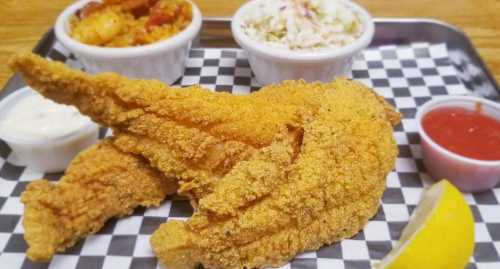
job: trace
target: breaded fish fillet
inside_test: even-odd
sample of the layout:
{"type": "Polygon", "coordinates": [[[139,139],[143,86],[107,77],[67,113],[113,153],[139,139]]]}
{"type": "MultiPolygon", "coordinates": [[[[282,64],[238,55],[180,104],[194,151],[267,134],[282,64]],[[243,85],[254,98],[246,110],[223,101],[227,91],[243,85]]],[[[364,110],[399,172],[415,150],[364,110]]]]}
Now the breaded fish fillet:
{"type": "Polygon", "coordinates": [[[109,142],[122,152],[144,157],[167,178],[174,177],[179,184],[179,192],[189,197],[198,210],[188,223],[174,222],[165,225],[152,237],[152,244],[161,261],[176,268],[190,268],[200,263],[210,268],[236,268],[248,265],[258,267],[281,264],[300,251],[311,249],[356,233],[376,210],[384,185],[386,175],[394,163],[396,149],[390,126],[399,123],[400,116],[387,102],[360,84],[341,79],[329,84],[297,82],[288,82],[268,87],[248,96],[235,96],[204,91],[197,87],[182,90],[170,88],[156,81],[132,80],[113,74],[91,76],[29,54],[16,56],[11,63],[13,69],[20,72],[28,83],[47,97],[59,102],[76,106],[95,121],[113,128],[115,137],[109,142]],[[321,234],[307,235],[298,230],[308,229],[321,234]],[[320,226],[318,219],[324,219],[332,228],[320,226]],[[295,191],[298,200],[306,205],[300,205],[293,201],[295,191]]]}
{"type": "Polygon", "coordinates": [[[48,61],[33,54],[22,54],[13,57],[10,64],[14,71],[18,71],[31,86],[43,95],[57,102],[75,106],[84,114],[89,116],[95,121],[113,129],[117,138],[114,142],[120,150],[141,155],[167,176],[177,178],[180,183],[179,193],[190,197],[195,205],[198,198],[210,191],[212,183],[223,175],[237,162],[246,159],[258,148],[270,144],[274,136],[286,126],[292,126],[300,122],[297,107],[284,104],[270,106],[268,101],[241,96],[235,96],[225,93],[214,93],[195,87],[181,89],[169,87],[158,81],[142,80],[133,80],[111,73],[92,76],[76,70],[72,70],[60,63],[48,61]]]}
{"type": "MultiPolygon", "coordinates": [[[[323,95],[334,90],[339,83],[327,84],[307,84],[303,82],[286,82],[281,85],[266,87],[259,92],[248,96],[235,96],[224,93],[214,93],[195,87],[183,89],[171,88],[158,81],[146,80],[132,80],[112,73],[93,76],[71,69],[60,63],[48,61],[33,54],[21,54],[14,57],[10,63],[13,70],[18,71],[29,84],[43,95],[57,102],[76,106],[82,113],[88,115],[95,121],[114,129],[116,136],[115,145],[123,151],[142,155],[167,176],[177,178],[180,182],[180,194],[190,197],[195,205],[199,197],[210,192],[212,183],[223,175],[239,161],[247,159],[258,148],[269,145],[276,134],[286,126],[298,126],[304,117],[320,107],[323,95]]],[[[399,115],[383,100],[379,100],[384,107],[389,118],[399,119],[399,115]]],[[[372,91],[362,91],[368,96],[375,96],[372,91]]]]}
{"type": "Polygon", "coordinates": [[[273,104],[284,104],[296,106],[315,112],[317,112],[324,102],[323,96],[338,89],[347,88],[357,91],[365,98],[371,99],[374,98],[378,101],[383,108],[387,119],[388,119],[393,126],[395,126],[400,123],[401,118],[401,114],[395,110],[393,106],[388,103],[383,97],[378,95],[373,91],[361,83],[343,78],[338,78],[330,83],[322,83],[318,82],[312,83],[307,83],[304,81],[285,81],[280,84],[270,85],[262,88],[258,91],[251,94],[253,98],[264,100],[273,104]]]}
{"type": "Polygon", "coordinates": [[[385,108],[373,94],[368,94],[366,89],[345,85],[323,96],[317,112],[303,124],[303,141],[294,161],[290,162],[277,159],[270,153],[291,151],[286,143],[272,144],[274,148],[264,147],[254,156],[261,156],[238,164],[223,178],[215,184],[214,191],[199,201],[199,208],[187,222],[171,221],[163,225],[152,235],[151,242],[154,250],[161,262],[169,268],[185,269],[194,268],[200,264],[207,268],[258,268],[281,265],[303,251],[317,249],[322,246],[352,236],[360,231],[371,217],[377,212],[379,201],[385,188],[385,178],[394,165],[397,154],[397,149],[389,119],[386,114],[385,108]]]}
{"type": "Polygon", "coordinates": [[[100,124],[124,131],[128,130],[133,133],[143,133],[145,128],[154,136],[154,132],[147,127],[154,127],[141,122],[145,119],[157,123],[155,119],[197,129],[222,140],[238,141],[255,147],[269,145],[276,134],[284,124],[292,124],[300,120],[295,112],[296,106],[278,105],[269,106],[268,102],[246,96],[237,96],[226,93],[217,93],[204,90],[198,86],[194,86],[182,89],[170,87],[159,81],[153,80],[134,80],[112,73],[105,73],[93,76],[84,73],[78,70],[73,70],[58,62],[51,62],[31,53],[15,55],[10,62],[12,69],[20,73],[27,83],[44,96],[59,103],[76,106],[83,114],[87,115],[100,124]]]}
{"type": "Polygon", "coordinates": [[[115,148],[110,140],[105,140],[82,152],[72,161],[65,174],[59,182],[54,184],[46,180],[40,180],[30,183],[22,194],[21,199],[25,206],[24,221],[24,237],[28,245],[27,256],[34,261],[48,261],[56,251],[61,251],[73,245],[84,236],[97,232],[110,218],[128,215],[138,206],[158,206],[168,194],[176,192],[175,182],[167,178],[161,173],[155,169],[150,167],[145,160],[121,152],[115,148]]]}

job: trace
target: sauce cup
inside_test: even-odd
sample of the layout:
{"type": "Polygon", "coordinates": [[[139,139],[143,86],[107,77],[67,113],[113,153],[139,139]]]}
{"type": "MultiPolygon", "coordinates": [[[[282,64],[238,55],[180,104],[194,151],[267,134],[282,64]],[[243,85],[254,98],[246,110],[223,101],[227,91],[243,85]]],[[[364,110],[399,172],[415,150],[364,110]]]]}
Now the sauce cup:
{"type": "MultiPolygon", "coordinates": [[[[10,147],[18,164],[29,166],[38,171],[47,173],[60,172],[64,171],[72,159],[81,151],[96,143],[98,140],[99,126],[90,120],[88,123],[68,134],[54,139],[43,138],[33,139],[27,139],[10,134],[0,129],[0,139],[4,140],[10,147]]],[[[24,87],[12,93],[0,101],[0,121],[2,121],[9,110],[13,108],[19,101],[28,96],[38,94],[29,87],[24,87]]]]}
{"type": "Polygon", "coordinates": [[[500,120],[500,104],[492,101],[481,98],[466,96],[450,96],[448,97],[436,98],[423,105],[419,110],[416,116],[418,129],[421,139],[422,152],[424,164],[428,172],[433,179],[437,180],[446,178],[464,192],[477,192],[493,188],[500,182],[500,160],[489,161],[474,159],[457,154],[446,149],[431,139],[422,126],[422,119],[431,110],[441,107],[457,106],[465,108],[470,110],[474,110],[477,104],[481,104],[483,113],[495,119],[500,120]]]}
{"type": "Polygon", "coordinates": [[[363,33],[354,42],[342,47],[336,49],[306,52],[298,52],[269,46],[263,43],[251,39],[244,31],[242,27],[245,17],[259,1],[249,1],[238,10],[233,17],[231,27],[233,35],[236,41],[246,52],[248,56],[249,63],[257,81],[262,85],[266,85],[274,83],[278,83],[285,80],[297,80],[302,79],[309,82],[319,81],[324,82],[331,82],[336,76],[346,76],[351,69],[354,56],[359,53],[369,45],[373,39],[375,27],[372,17],[366,10],[359,5],[351,1],[345,0],[338,0],[343,4],[354,11],[359,15],[363,25],[363,33]]]}
{"type": "Polygon", "coordinates": [[[185,29],[179,33],[167,39],[150,44],[136,47],[115,48],[101,47],[84,44],[71,37],[69,33],[70,29],[70,18],[80,9],[90,2],[94,2],[97,0],[80,0],[66,8],[60,15],[57,20],[55,26],[55,34],[59,42],[67,49],[75,55],[89,73],[114,72],[133,78],[156,79],[160,80],[168,84],[174,83],[184,72],[187,57],[192,41],[197,35],[201,28],[202,20],[200,11],[192,1],[187,0],[192,6],[193,15],[191,24],[185,29]]]}

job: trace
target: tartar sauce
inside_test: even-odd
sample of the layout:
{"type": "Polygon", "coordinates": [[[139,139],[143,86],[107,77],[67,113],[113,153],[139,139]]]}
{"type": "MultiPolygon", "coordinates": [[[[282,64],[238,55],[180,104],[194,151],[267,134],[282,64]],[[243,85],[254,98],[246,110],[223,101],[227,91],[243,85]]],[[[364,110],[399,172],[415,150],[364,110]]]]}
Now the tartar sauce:
{"type": "Polygon", "coordinates": [[[81,128],[90,122],[89,118],[80,114],[76,108],[70,106],[58,104],[38,94],[33,93],[24,97],[13,105],[13,107],[6,111],[6,114],[1,116],[0,127],[2,133],[11,137],[17,137],[26,140],[53,139],[61,138],[81,128]]]}

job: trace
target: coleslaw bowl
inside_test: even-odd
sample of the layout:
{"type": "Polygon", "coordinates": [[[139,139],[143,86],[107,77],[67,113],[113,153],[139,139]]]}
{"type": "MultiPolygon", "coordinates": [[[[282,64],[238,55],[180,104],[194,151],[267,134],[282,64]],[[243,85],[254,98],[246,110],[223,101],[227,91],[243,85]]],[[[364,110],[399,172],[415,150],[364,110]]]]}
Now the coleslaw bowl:
{"type": "Polygon", "coordinates": [[[362,34],[353,42],[342,47],[333,49],[306,52],[300,51],[294,51],[270,46],[261,42],[254,40],[247,35],[243,29],[245,15],[252,10],[259,1],[250,1],[241,7],[235,14],[232,21],[231,27],[233,35],[236,41],[247,53],[250,65],[258,82],[263,85],[278,83],[285,80],[295,80],[302,79],[309,82],[316,81],[329,82],[338,76],[343,76],[347,75],[351,68],[353,57],[367,47],[373,39],[375,26],[371,15],[363,8],[359,5],[351,1],[343,0],[338,0],[344,5],[356,12],[361,19],[363,30],[362,34]]]}

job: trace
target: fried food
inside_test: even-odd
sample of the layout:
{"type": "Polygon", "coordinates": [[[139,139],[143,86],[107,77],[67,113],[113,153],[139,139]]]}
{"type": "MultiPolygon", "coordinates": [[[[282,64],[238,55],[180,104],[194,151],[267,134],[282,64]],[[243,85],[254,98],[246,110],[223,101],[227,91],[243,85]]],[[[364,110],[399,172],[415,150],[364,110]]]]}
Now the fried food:
{"type": "Polygon", "coordinates": [[[258,268],[281,265],[302,251],[311,250],[356,234],[376,212],[385,186],[385,177],[393,167],[397,153],[391,127],[399,122],[401,116],[380,97],[360,84],[342,79],[329,84],[297,82],[292,81],[268,87],[248,96],[234,96],[222,93],[213,93],[193,86],[183,90],[171,88],[157,81],[131,80],[115,74],[90,75],[68,69],[62,64],[50,62],[30,54],[14,57],[10,65],[34,88],[54,101],[75,106],[95,121],[112,128],[115,137],[109,142],[120,151],[143,157],[166,178],[175,178],[179,185],[179,193],[190,198],[197,210],[188,222],[172,221],[161,226],[151,238],[151,244],[160,261],[170,268],[193,268],[200,264],[208,268],[258,268]]]}
{"type": "Polygon", "coordinates": [[[65,174],[59,182],[55,184],[45,180],[40,180],[30,183],[22,194],[21,199],[25,206],[24,222],[24,237],[28,245],[27,256],[34,261],[48,261],[56,251],[63,251],[85,236],[97,232],[111,217],[119,217],[131,214],[136,207],[141,206],[147,207],[158,206],[168,194],[174,193],[176,189],[176,183],[156,170],[150,167],[145,160],[121,152],[114,147],[111,140],[107,139],[81,153],[72,161],[65,174]]]}
{"type": "Polygon", "coordinates": [[[385,178],[394,165],[397,154],[397,149],[392,133],[392,129],[383,107],[373,95],[367,94],[365,88],[341,87],[323,96],[322,104],[313,117],[303,124],[303,141],[295,160],[291,163],[276,161],[269,152],[289,151],[287,144],[275,145],[274,149],[262,148],[256,155],[263,154],[264,158],[257,158],[237,164],[224,178],[217,182],[213,192],[200,200],[198,209],[187,222],[171,221],[164,224],[152,235],[151,244],[160,261],[168,267],[181,269],[194,268],[200,263],[207,268],[261,268],[269,266],[280,266],[302,251],[315,250],[325,244],[330,244],[358,233],[372,216],[377,212],[379,201],[385,188],[385,178]],[[249,172],[258,176],[258,180],[251,176],[240,176],[249,172]],[[271,165],[275,169],[265,169],[271,165]]]}
{"type": "Polygon", "coordinates": [[[364,98],[369,99],[375,98],[378,103],[383,107],[387,120],[394,126],[400,123],[401,118],[401,114],[395,110],[393,106],[388,103],[384,98],[360,83],[355,81],[340,78],[328,83],[307,83],[303,81],[285,81],[280,84],[266,86],[251,95],[254,98],[264,100],[273,104],[284,104],[297,106],[317,114],[318,109],[323,105],[323,97],[327,94],[339,89],[349,88],[353,91],[358,91],[364,98]]]}
{"type": "MultiPolygon", "coordinates": [[[[212,93],[196,86],[183,89],[172,88],[158,81],[128,79],[115,74],[105,74],[90,76],[82,72],[70,69],[60,63],[50,62],[32,54],[24,54],[14,57],[11,63],[13,69],[19,71],[31,86],[47,97],[57,102],[76,106],[82,113],[91,117],[94,121],[113,128],[117,135],[116,144],[121,150],[142,155],[167,176],[177,178],[181,181],[179,193],[192,198],[194,205],[198,199],[212,189],[211,183],[226,173],[236,163],[247,158],[258,148],[269,145],[277,133],[285,126],[299,126],[305,117],[320,106],[322,96],[336,88],[335,84],[307,84],[303,82],[292,82],[263,89],[261,93],[248,96],[235,96],[225,93],[212,93]]],[[[385,101],[379,100],[390,117],[399,119],[399,114],[393,111],[385,101]]],[[[375,96],[371,91],[364,91],[366,96],[375,96]]]]}
{"type": "MultiPolygon", "coordinates": [[[[260,131],[253,130],[252,124],[259,125],[257,118],[246,117],[241,114],[250,115],[251,110],[263,103],[259,102],[241,112],[239,116],[250,120],[241,124],[230,110],[240,106],[237,102],[230,108],[224,109],[225,100],[220,100],[217,105],[203,102],[209,97],[208,92],[195,88],[192,96],[179,89],[166,91],[164,85],[158,82],[136,81],[138,86],[129,88],[127,83],[115,75],[102,76],[101,79],[94,79],[84,73],[73,71],[56,63],[51,63],[32,55],[18,57],[14,64],[32,86],[57,101],[69,104],[74,104],[84,113],[90,115],[92,119],[114,129],[114,137],[105,144],[115,150],[115,155],[119,152],[136,153],[136,157],[128,153],[127,158],[137,158],[141,155],[148,159],[148,163],[162,171],[161,178],[171,177],[180,183],[179,193],[191,198],[195,206],[198,199],[210,191],[213,183],[224,174],[236,163],[251,156],[258,145],[268,143],[273,133],[262,127],[260,131]],[[142,92],[146,94],[137,99],[132,96],[142,92]],[[246,132],[254,132],[253,136],[241,137],[246,132]],[[205,114],[197,113],[196,107],[205,110],[205,114]],[[157,100],[164,100],[163,105],[156,104],[157,100]],[[162,106],[171,110],[162,112],[162,106]],[[173,93],[165,97],[160,93],[173,93]],[[209,112],[211,104],[214,109],[209,112]]],[[[30,222],[25,222],[26,238],[30,248],[28,255],[32,260],[48,260],[56,251],[62,251],[89,232],[75,232],[68,234],[52,233],[51,238],[47,238],[45,233],[60,216],[52,215],[49,219],[42,220],[40,215],[30,222]],[[38,225],[48,226],[41,231],[38,225]],[[48,241],[53,247],[47,248],[48,241]]],[[[64,178],[71,177],[75,181],[87,176],[85,169],[76,170],[70,168],[64,178]]],[[[78,204],[56,200],[60,209],[64,211],[73,209],[78,204]]],[[[66,191],[76,193],[87,187],[73,184],[65,187],[66,191]]],[[[23,196],[28,197],[37,196],[32,192],[42,187],[32,187],[23,196]]],[[[165,182],[169,189],[175,190],[178,184],[169,180],[165,182]]],[[[95,231],[110,217],[103,216],[99,223],[96,222],[95,231]]],[[[110,152],[101,151],[99,157],[105,159],[110,152]]],[[[45,190],[50,186],[47,182],[32,185],[43,184],[45,190]]],[[[27,207],[26,216],[30,215],[32,211],[27,207]]],[[[148,179],[135,178],[139,183],[148,179]]],[[[115,173],[111,163],[109,173],[115,173]]],[[[127,190],[128,186],[114,186],[120,188],[127,190]]],[[[128,171],[116,171],[116,178],[122,172],[128,171]]],[[[86,221],[84,226],[93,224],[86,221]]],[[[283,127],[276,125],[276,129],[283,127]]],[[[263,114],[272,110],[268,109],[263,114]]]]}
{"type": "Polygon", "coordinates": [[[180,182],[180,194],[188,196],[196,203],[197,199],[210,191],[212,183],[226,173],[234,164],[251,156],[256,149],[270,144],[276,134],[288,126],[295,126],[300,122],[297,106],[279,105],[270,106],[267,101],[222,93],[214,93],[195,87],[183,89],[171,88],[159,81],[131,80],[112,73],[91,76],[79,71],[72,70],[60,63],[50,62],[32,54],[25,54],[14,57],[10,64],[14,70],[18,71],[31,86],[45,96],[57,102],[74,106],[100,124],[113,128],[116,138],[113,143],[123,151],[142,155],[168,177],[176,177],[180,182]]]}
{"type": "Polygon", "coordinates": [[[299,122],[296,106],[278,105],[271,105],[266,101],[246,96],[237,96],[227,93],[211,92],[196,86],[181,89],[169,86],[159,81],[153,80],[139,80],[129,79],[114,73],[105,73],[92,76],[78,70],[73,70],[58,62],[48,61],[31,53],[15,55],[10,62],[12,69],[20,73],[29,85],[46,97],[59,103],[76,106],[82,113],[89,116],[95,121],[103,125],[118,129],[141,134],[149,127],[154,128],[146,130],[153,136],[155,127],[139,123],[143,121],[149,122],[156,119],[163,122],[168,122],[202,131],[215,137],[219,137],[224,140],[233,140],[256,146],[269,145],[282,126],[299,122]]]}

